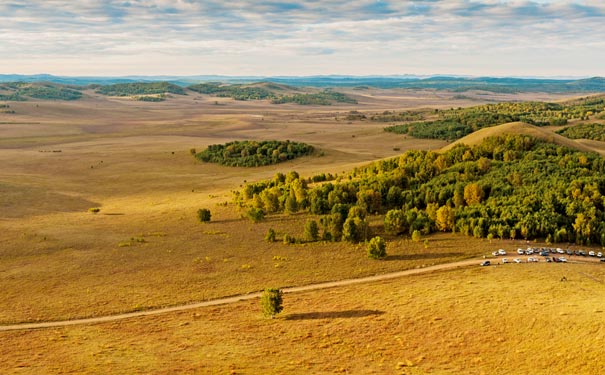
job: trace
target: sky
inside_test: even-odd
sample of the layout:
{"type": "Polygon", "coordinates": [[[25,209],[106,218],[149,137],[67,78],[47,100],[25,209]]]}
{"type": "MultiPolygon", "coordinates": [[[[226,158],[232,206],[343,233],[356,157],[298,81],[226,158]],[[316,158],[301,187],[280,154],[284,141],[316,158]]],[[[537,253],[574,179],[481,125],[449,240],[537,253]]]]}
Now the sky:
{"type": "Polygon", "coordinates": [[[479,76],[517,76],[570,77],[605,76],[605,0],[528,1],[524,0],[428,0],[406,1],[384,0],[302,0],[298,1],[200,0],[0,0],[0,74],[33,74],[44,73],[73,76],[169,75],[294,76],[339,74],[352,75],[449,74],[479,76]]]}

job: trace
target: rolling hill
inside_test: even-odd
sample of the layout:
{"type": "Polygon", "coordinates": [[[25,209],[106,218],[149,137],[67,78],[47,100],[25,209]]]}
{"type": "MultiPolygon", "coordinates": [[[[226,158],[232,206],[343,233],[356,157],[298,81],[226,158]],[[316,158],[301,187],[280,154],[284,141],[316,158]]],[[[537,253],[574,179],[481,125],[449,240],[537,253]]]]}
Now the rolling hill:
{"type": "Polygon", "coordinates": [[[455,141],[444,147],[440,151],[445,152],[450,150],[460,144],[465,144],[469,146],[474,146],[479,144],[485,139],[489,137],[513,134],[528,135],[556,144],[572,148],[580,151],[589,152],[598,152],[595,149],[583,144],[562,136],[542,127],[535,126],[521,122],[514,122],[481,129],[455,141]]]}

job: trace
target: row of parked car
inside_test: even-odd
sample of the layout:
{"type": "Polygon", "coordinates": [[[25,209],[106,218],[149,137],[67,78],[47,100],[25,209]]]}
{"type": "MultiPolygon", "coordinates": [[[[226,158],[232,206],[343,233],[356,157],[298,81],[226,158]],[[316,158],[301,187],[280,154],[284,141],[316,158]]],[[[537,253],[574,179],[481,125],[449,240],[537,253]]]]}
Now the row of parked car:
{"type": "MultiPolygon", "coordinates": [[[[517,255],[531,255],[538,254],[544,257],[545,262],[550,262],[563,263],[567,262],[567,258],[559,255],[581,256],[599,257],[601,262],[605,262],[605,258],[602,252],[589,251],[587,254],[584,250],[577,250],[573,251],[569,249],[564,250],[560,248],[537,248],[529,247],[526,249],[517,248],[517,255]],[[557,256],[550,256],[553,254],[557,256]]],[[[502,263],[521,263],[524,261],[519,258],[515,258],[511,261],[507,258],[502,258],[502,263]]],[[[497,257],[502,256],[506,256],[507,252],[503,249],[498,250],[493,252],[492,255],[497,257]]],[[[539,258],[531,256],[527,258],[527,263],[539,262],[539,258]]],[[[488,266],[492,263],[488,260],[481,262],[481,266],[488,266]]]]}
{"type": "MultiPolygon", "coordinates": [[[[560,248],[535,248],[529,247],[526,249],[517,248],[517,255],[529,255],[538,254],[542,256],[550,256],[550,254],[559,254],[573,256],[571,255],[580,256],[586,256],[597,257],[603,259],[603,252],[588,251],[588,254],[583,250],[577,250],[573,251],[569,249],[564,250],[560,248]]],[[[497,256],[504,256],[508,254],[504,249],[500,249],[493,252],[492,255],[497,256]]]]}

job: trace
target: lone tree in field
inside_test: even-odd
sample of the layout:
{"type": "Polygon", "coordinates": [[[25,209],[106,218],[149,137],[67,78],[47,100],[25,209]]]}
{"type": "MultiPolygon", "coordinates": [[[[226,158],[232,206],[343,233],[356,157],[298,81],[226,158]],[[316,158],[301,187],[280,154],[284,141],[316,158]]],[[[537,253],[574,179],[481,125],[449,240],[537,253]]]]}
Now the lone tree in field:
{"type": "Polygon", "coordinates": [[[380,237],[378,236],[371,239],[368,244],[367,249],[368,257],[372,259],[382,259],[386,257],[386,242],[380,237]]]}
{"type": "Polygon", "coordinates": [[[211,213],[209,209],[204,208],[198,210],[197,213],[199,221],[203,223],[208,222],[211,220],[211,213]]]}
{"type": "Polygon", "coordinates": [[[272,318],[283,310],[282,301],[282,297],[283,293],[280,289],[274,288],[268,288],[263,291],[261,298],[261,303],[262,311],[265,317],[270,317],[272,318]]]}

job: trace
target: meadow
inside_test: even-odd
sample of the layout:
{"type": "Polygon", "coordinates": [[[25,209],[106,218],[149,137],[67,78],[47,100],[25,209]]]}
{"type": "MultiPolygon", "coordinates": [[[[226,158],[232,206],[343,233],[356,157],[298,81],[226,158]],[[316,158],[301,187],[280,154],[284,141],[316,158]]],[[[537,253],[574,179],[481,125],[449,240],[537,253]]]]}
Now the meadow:
{"type": "MultiPolygon", "coordinates": [[[[383,132],[385,123],[347,120],[347,113],[355,110],[369,114],[413,109],[465,107],[495,100],[563,100],[555,94],[465,94],[464,99],[441,91],[375,90],[342,90],[359,102],[324,106],[274,105],[267,101],[239,101],[196,94],[173,96],[162,102],[143,102],[128,98],[104,97],[89,89],[81,100],[65,102],[34,100],[10,103],[11,114],[0,113],[0,284],[0,324],[70,319],[136,311],[258,291],[268,286],[286,287],[372,275],[488,255],[497,246],[515,248],[524,241],[490,241],[449,234],[429,235],[427,244],[390,236],[386,261],[368,260],[363,244],[321,242],[306,244],[267,243],[263,238],[269,228],[275,229],[279,239],[285,233],[301,235],[307,214],[275,215],[257,224],[241,218],[242,212],[231,203],[232,193],[247,182],[262,180],[294,169],[305,177],[321,173],[343,174],[356,167],[412,149],[437,150],[449,144],[445,141],[415,138],[383,132]],[[273,166],[242,168],[200,163],[189,151],[235,140],[288,140],[310,144],[320,152],[273,166]],[[204,225],[195,218],[198,208],[210,208],[213,221],[204,225]]],[[[514,268],[466,269],[359,286],[287,295],[284,315],[274,320],[263,320],[254,301],[184,313],[97,325],[35,331],[1,333],[1,373],[172,373],[176,372],[209,373],[460,373],[513,373],[522,366],[545,374],[552,364],[576,373],[589,373],[603,362],[591,351],[604,340],[602,328],[591,320],[599,316],[603,274],[599,265],[567,265],[556,268],[543,264],[514,268]],[[561,267],[578,277],[566,284],[559,283],[561,267]],[[560,342],[563,347],[542,351],[542,344],[560,342]]],[[[370,225],[380,228],[383,218],[374,216],[370,225]]],[[[591,149],[603,148],[599,142],[591,141],[591,149]]]]}

